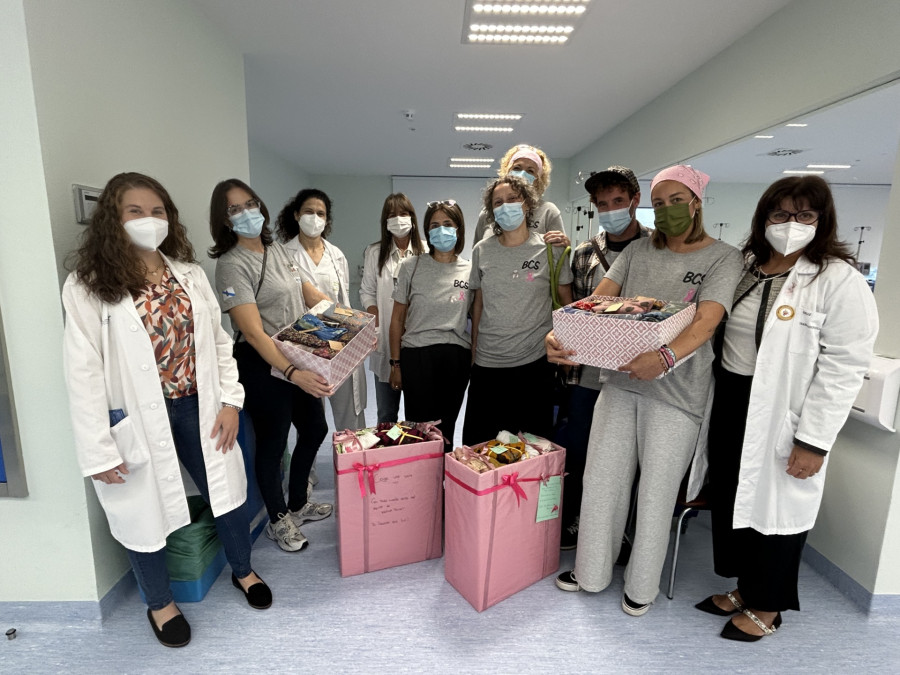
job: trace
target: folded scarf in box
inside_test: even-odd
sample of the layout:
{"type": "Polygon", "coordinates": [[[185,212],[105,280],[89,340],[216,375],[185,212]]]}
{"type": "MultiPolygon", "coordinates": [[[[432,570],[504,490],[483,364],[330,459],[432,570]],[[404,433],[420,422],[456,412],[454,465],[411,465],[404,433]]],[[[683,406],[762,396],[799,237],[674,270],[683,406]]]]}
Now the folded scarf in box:
{"type": "Polygon", "coordinates": [[[386,447],[419,442],[425,440],[424,434],[408,423],[399,423],[380,423],[376,428],[374,433],[380,440],[382,444],[377,447],[386,447]]]}
{"type": "Polygon", "coordinates": [[[525,452],[525,442],[502,443],[498,440],[491,440],[486,443],[484,447],[488,455],[502,464],[509,464],[514,463],[520,460],[525,452]]]}
{"type": "Polygon", "coordinates": [[[320,319],[310,314],[306,314],[301,317],[293,324],[293,328],[298,331],[306,331],[310,332],[317,337],[323,340],[336,340],[347,332],[347,329],[336,325],[327,325],[320,319]]]}

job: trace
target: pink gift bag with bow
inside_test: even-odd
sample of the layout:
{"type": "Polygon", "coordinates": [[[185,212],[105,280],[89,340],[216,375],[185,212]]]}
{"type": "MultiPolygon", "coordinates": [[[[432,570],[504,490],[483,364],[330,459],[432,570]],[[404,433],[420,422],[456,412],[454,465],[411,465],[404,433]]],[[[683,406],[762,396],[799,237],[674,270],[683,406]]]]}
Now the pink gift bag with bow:
{"type": "Polygon", "coordinates": [[[447,455],[444,466],[446,526],[445,578],[476,610],[482,611],[556,572],[559,568],[561,523],[557,507],[555,515],[537,523],[542,486],[547,487],[550,477],[557,477],[560,484],[556,502],[561,505],[566,450],[554,444],[555,451],[480,473],[460,462],[452,455],[447,455]]]}
{"type": "Polygon", "coordinates": [[[440,557],[442,553],[442,502],[443,438],[439,430],[431,424],[419,424],[415,427],[424,433],[426,441],[365,450],[355,431],[339,431],[333,435],[338,539],[337,545],[341,575],[345,577],[440,557]]]}

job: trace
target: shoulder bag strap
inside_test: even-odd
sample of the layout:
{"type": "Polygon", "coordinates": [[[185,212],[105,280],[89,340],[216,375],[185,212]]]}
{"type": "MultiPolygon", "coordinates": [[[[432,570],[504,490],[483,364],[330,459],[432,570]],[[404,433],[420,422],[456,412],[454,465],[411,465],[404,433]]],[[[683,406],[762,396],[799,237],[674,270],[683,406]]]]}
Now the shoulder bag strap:
{"type": "Polygon", "coordinates": [[[595,253],[600,261],[604,269],[604,273],[608,271],[610,267],[610,265],[607,259],[603,253],[601,249],[594,238],[591,238],[590,241],[595,253]]]}

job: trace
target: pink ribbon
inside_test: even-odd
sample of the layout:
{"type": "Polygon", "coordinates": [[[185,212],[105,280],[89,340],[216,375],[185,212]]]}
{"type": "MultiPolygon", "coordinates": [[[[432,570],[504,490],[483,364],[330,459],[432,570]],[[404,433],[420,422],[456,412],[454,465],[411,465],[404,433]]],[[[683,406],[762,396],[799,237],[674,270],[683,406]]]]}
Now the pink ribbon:
{"type": "Polygon", "coordinates": [[[356,471],[357,473],[361,498],[366,498],[366,475],[368,475],[369,494],[376,494],[375,481],[375,473],[381,469],[421,460],[428,459],[444,458],[444,452],[426,454],[384,462],[367,465],[357,462],[353,464],[352,468],[336,471],[337,475],[343,475],[356,471]]]}
{"type": "MultiPolygon", "coordinates": [[[[449,472],[445,470],[445,476],[449,478],[470,492],[478,496],[483,496],[508,487],[512,488],[517,497],[517,506],[519,506],[522,498],[527,500],[527,496],[520,483],[527,482],[540,482],[546,485],[550,476],[543,476],[532,478],[518,478],[518,472],[504,475],[501,479],[500,484],[481,490],[476,490],[449,472]]],[[[563,474],[553,474],[562,476],[563,474]]]]}

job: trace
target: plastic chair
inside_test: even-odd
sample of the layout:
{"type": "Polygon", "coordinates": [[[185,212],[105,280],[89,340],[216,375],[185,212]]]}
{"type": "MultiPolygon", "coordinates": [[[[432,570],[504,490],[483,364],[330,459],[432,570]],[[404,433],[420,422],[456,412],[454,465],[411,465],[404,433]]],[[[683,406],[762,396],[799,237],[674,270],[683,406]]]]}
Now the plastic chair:
{"type": "Polygon", "coordinates": [[[676,503],[677,522],[675,533],[675,539],[672,556],[667,596],[670,600],[673,599],[676,570],[681,536],[687,525],[685,519],[691,512],[695,513],[704,510],[709,510],[710,506],[707,495],[707,486],[703,487],[698,495],[693,501],[685,501],[685,490],[683,485],[676,503]]]}

